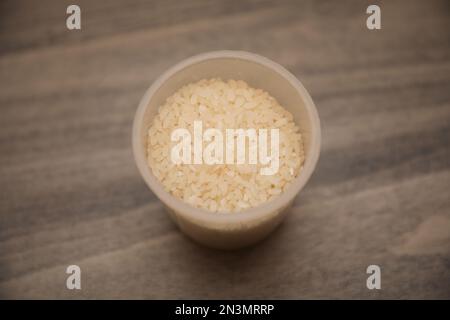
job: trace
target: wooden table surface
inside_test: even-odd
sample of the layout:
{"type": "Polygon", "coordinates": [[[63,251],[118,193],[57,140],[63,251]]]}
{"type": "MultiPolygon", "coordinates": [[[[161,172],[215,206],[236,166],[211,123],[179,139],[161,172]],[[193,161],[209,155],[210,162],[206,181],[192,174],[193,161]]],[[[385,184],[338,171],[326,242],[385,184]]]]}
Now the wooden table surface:
{"type": "Polygon", "coordinates": [[[67,1],[0,1],[0,298],[433,298],[450,298],[450,3],[446,1],[270,1],[140,1],[74,1],[81,6],[82,30],[70,32],[65,26],[67,1]],[[245,50],[267,56],[292,71],[310,92],[318,108],[322,124],[323,144],[319,164],[307,187],[300,193],[287,220],[265,241],[251,248],[230,253],[203,248],[183,236],[169,219],[156,197],[150,192],[136,170],[131,149],[131,123],[140,98],[157,76],[175,63],[194,54],[219,49],[245,50]],[[382,30],[370,31],[366,28],[366,7],[374,2],[381,5],[382,30]],[[373,264],[381,267],[381,290],[366,289],[366,267],[373,264]],[[80,265],[82,290],[66,289],[67,265],[80,265]]]}

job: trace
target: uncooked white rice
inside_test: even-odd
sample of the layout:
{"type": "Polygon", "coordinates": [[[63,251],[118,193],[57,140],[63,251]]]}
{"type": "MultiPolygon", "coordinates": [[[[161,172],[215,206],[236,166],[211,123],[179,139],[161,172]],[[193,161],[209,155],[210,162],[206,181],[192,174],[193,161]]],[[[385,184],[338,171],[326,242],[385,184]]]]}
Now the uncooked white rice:
{"type": "Polygon", "coordinates": [[[206,79],[186,85],[170,96],[160,108],[148,132],[147,146],[148,164],[154,174],[168,192],[194,206],[216,212],[236,212],[259,205],[281,194],[300,172],[304,161],[304,153],[302,137],[291,113],[278,104],[276,100],[265,91],[253,88],[243,81],[229,80],[225,82],[220,79],[206,79]],[[246,164],[217,164],[213,165],[201,164],[174,164],[170,157],[170,150],[174,143],[171,139],[171,132],[178,128],[186,128],[192,133],[194,120],[202,120],[204,128],[217,128],[223,131],[227,128],[267,128],[279,128],[279,171],[274,175],[261,175],[259,171],[261,164],[252,165],[246,164]]]}

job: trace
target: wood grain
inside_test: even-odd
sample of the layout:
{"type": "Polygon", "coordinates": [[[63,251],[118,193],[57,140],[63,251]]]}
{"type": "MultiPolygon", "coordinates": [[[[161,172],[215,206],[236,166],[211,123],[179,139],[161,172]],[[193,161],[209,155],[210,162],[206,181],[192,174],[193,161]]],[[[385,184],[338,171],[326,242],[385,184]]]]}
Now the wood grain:
{"type": "Polygon", "coordinates": [[[82,31],[68,31],[65,26],[65,9],[70,1],[4,1],[0,2],[0,298],[412,298],[450,298],[450,6],[448,1],[386,1],[379,3],[382,9],[382,30],[367,31],[365,9],[373,2],[355,1],[153,1],[78,1],[82,11],[82,31]],[[323,133],[323,146],[319,166],[285,222],[271,237],[255,247],[235,252],[213,251],[194,244],[177,230],[137,173],[131,151],[131,124],[137,104],[146,89],[159,74],[179,60],[198,53],[219,49],[245,50],[265,55],[288,68],[307,86],[319,110],[323,133]],[[65,288],[65,268],[72,263],[82,268],[82,290],[70,291],[65,288]],[[372,263],[382,267],[382,290],[366,289],[366,267],[372,263]]]}

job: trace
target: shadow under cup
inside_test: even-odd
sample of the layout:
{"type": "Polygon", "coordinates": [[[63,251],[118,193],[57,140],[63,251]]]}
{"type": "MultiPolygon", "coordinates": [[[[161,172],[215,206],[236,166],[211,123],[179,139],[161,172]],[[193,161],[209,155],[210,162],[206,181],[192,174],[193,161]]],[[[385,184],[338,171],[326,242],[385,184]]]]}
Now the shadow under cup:
{"type": "Polygon", "coordinates": [[[282,220],[295,197],[305,185],[312,173],[318,160],[320,149],[320,125],[318,115],[312,99],[304,87],[294,76],[281,66],[261,56],[241,51],[217,51],[194,56],[179,63],[160,76],[147,91],[140,103],[133,123],[133,150],[138,169],[149,187],[163,203],[172,218],[182,231],[196,241],[210,247],[224,249],[235,249],[253,244],[267,236],[282,220]],[[243,80],[253,87],[265,90],[293,115],[303,137],[305,156],[305,162],[299,175],[284,192],[275,198],[256,207],[247,209],[237,213],[215,213],[194,207],[166,192],[161,184],[153,174],[147,163],[147,135],[154,116],[158,114],[158,109],[169,97],[184,85],[207,78],[243,80]]]}

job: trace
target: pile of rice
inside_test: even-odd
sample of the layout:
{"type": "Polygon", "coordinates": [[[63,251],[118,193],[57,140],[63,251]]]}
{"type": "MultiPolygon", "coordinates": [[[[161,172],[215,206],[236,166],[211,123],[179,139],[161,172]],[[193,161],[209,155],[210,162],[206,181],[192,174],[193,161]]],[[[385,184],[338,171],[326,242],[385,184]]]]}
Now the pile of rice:
{"type": "Polygon", "coordinates": [[[281,194],[301,171],[304,160],[303,142],[299,129],[293,121],[293,116],[265,91],[253,88],[243,81],[215,79],[206,79],[186,85],[170,96],[160,108],[148,132],[147,147],[148,164],[154,174],[168,192],[194,206],[216,212],[236,212],[259,205],[281,194]],[[171,141],[171,134],[174,129],[187,128],[193,137],[193,123],[197,120],[203,121],[203,132],[209,128],[218,128],[225,135],[225,129],[254,128],[279,129],[279,171],[273,175],[261,175],[259,169],[268,165],[216,164],[212,165],[202,164],[173,164],[170,157],[172,147],[175,143],[171,141]]]}

